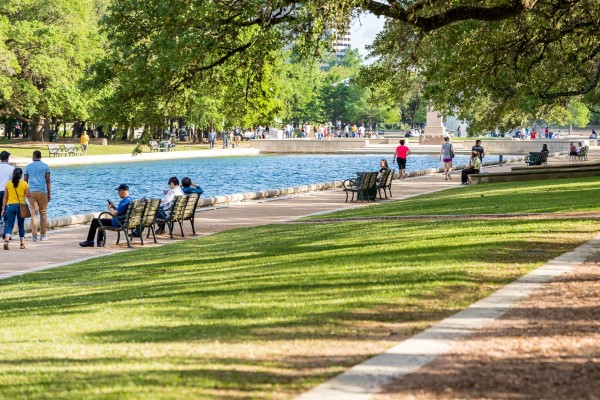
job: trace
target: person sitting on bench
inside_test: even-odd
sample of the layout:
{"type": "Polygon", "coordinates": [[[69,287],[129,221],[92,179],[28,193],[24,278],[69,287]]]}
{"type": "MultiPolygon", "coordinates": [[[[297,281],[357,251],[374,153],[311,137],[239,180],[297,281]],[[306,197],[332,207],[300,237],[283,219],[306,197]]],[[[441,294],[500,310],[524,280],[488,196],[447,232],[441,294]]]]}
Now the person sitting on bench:
{"type": "Polygon", "coordinates": [[[468,185],[468,176],[471,174],[476,174],[480,172],[481,166],[480,154],[478,151],[474,150],[472,153],[470,161],[469,168],[463,169],[461,177],[461,184],[468,185]]]}

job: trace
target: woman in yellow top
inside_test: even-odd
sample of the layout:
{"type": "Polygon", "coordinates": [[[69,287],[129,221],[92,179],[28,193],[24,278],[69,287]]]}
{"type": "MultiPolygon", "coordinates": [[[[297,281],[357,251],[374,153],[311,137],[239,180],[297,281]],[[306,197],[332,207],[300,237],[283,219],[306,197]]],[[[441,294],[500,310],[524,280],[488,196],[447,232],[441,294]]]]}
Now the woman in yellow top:
{"type": "MultiPolygon", "coordinates": [[[[15,168],[12,176],[12,180],[6,183],[4,190],[4,196],[2,204],[2,217],[7,217],[7,223],[5,227],[4,244],[4,249],[9,251],[9,242],[16,218],[18,225],[20,239],[20,248],[25,249],[24,240],[24,218],[20,214],[20,204],[26,204],[25,200],[26,196],[31,202],[31,195],[29,189],[28,183],[21,179],[23,172],[21,168],[15,168]]],[[[36,215],[38,211],[35,206],[31,209],[36,215]]]]}

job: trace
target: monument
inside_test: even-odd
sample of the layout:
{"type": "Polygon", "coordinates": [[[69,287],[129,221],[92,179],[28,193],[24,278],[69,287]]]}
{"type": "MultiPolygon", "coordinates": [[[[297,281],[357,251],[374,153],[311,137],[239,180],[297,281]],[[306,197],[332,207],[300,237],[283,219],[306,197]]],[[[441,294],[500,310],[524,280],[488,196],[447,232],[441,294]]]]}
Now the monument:
{"type": "Polygon", "coordinates": [[[436,111],[429,109],[426,118],[426,125],[423,132],[419,138],[419,144],[430,145],[442,144],[445,141],[443,141],[445,129],[443,123],[442,116],[436,111]]]}

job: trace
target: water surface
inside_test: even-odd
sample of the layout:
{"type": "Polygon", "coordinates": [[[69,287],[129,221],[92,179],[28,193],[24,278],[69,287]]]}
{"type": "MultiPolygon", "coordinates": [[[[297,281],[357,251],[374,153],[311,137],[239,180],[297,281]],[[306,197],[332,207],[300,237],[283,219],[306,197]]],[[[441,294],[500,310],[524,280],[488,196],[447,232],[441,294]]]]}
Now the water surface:
{"type": "MultiPolygon", "coordinates": [[[[339,180],[355,177],[355,171],[373,171],[379,169],[379,160],[383,158],[387,159],[391,167],[397,169],[396,165],[391,166],[392,156],[384,156],[380,155],[274,155],[247,157],[225,157],[105,164],[97,164],[85,166],[52,167],[52,177],[53,197],[48,210],[49,217],[92,212],[104,210],[107,198],[118,202],[118,197],[115,188],[121,183],[127,183],[130,187],[130,192],[134,199],[145,197],[161,197],[170,177],[175,175],[180,179],[187,176],[206,190],[202,197],[286,187],[339,180]]],[[[427,155],[412,155],[408,157],[407,170],[412,171],[441,167],[442,165],[437,156],[427,155]]],[[[468,162],[468,156],[456,155],[455,164],[463,164],[468,162]]]]}

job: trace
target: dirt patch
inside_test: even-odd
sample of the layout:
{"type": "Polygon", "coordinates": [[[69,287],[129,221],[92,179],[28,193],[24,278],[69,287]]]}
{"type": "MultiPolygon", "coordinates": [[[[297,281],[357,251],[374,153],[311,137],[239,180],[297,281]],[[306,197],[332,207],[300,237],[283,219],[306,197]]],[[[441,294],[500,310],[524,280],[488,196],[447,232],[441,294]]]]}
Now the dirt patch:
{"type": "Polygon", "coordinates": [[[375,400],[409,399],[600,399],[600,255],[596,254],[575,270],[556,279],[510,310],[501,318],[482,331],[466,339],[451,351],[418,371],[388,385],[375,400]]]}

